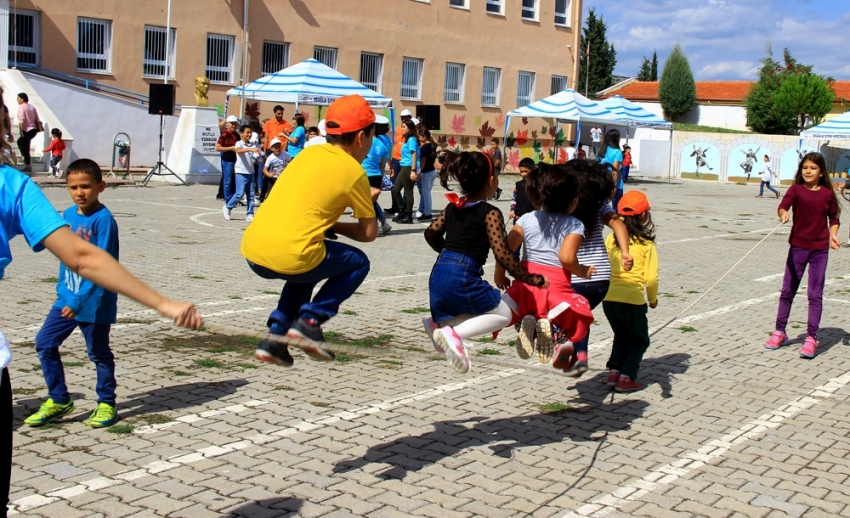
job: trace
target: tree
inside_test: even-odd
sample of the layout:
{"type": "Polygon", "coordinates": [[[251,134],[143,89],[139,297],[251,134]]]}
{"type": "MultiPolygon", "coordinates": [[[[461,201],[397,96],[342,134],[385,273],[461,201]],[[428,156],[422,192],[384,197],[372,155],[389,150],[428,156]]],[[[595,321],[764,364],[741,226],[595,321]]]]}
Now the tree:
{"type": "Polygon", "coordinates": [[[652,81],[652,77],[651,66],[650,60],[643,56],[640,67],[636,78],[640,81],[652,81]]]}
{"type": "Polygon", "coordinates": [[[782,83],[775,97],[775,105],[776,111],[785,116],[793,116],[794,124],[794,134],[798,134],[806,127],[807,123],[816,124],[832,109],[833,103],[835,97],[830,84],[823,78],[817,75],[809,73],[796,73],[788,76],[782,83]]]}
{"type": "Polygon", "coordinates": [[[660,80],[658,92],[660,102],[664,111],[672,120],[676,121],[689,111],[694,105],[696,101],[696,88],[692,71],[689,62],[678,42],[674,47],[664,66],[660,80]]]}
{"type": "Polygon", "coordinates": [[[658,63],[657,52],[654,50],[651,65],[651,81],[658,81],[658,63]]]}
{"type": "Polygon", "coordinates": [[[761,60],[762,65],[758,73],[758,81],[751,89],[745,99],[747,114],[747,125],[754,131],[758,133],[788,135],[795,134],[795,118],[793,114],[786,112],[781,112],[776,109],[775,98],[778,93],[783,82],[790,76],[794,74],[810,74],[813,67],[800,64],[792,57],[788,48],[784,49],[783,56],[783,63],[776,61],[773,57],[772,47],[768,44],[766,48],[766,57],[761,60]]]}
{"type": "Polygon", "coordinates": [[[595,9],[590,8],[581,40],[581,52],[578,84],[580,89],[587,85],[587,94],[593,94],[613,85],[613,73],[616,63],[616,52],[613,44],[609,44],[606,36],[607,26],[601,16],[597,17],[595,9]],[[591,66],[588,73],[588,60],[591,66]]]}

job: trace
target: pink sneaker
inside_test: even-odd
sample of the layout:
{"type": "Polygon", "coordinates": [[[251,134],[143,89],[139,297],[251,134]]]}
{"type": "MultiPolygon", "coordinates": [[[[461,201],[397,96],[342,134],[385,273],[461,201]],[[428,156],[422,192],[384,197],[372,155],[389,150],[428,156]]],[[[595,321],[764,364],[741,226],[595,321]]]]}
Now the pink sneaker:
{"type": "Polygon", "coordinates": [[[424,327],[426,333],[431,340],[434,348],[437,352],[441,354],[445,354],[445,350],[434,340],[434,332],[440,327],[432,319],[430,316],[421,320],[424,327]]]}
{"type": "Polygon", "coordinates": [[[812,337],[808,336],[799,352],[800,357],[809,359],[814,358],[818,344],[816,340],[812,337]]]}
{"type": "Polygon", "coordinates": [[[765,344],[765,348],[772,350],[776,350],[788,340],[788,336],[783,332],[778,331],[774,331],[768,340],[765,344]]]}
{"type": "Polygon", "coordinates": [[[447,326],[436,330],[433,335],[435,342],[445,350],[446,357],[454,370],[460,373],[465,373],[469,371],[471,366],[469,358],[464,344],[461,338],[453,328],[447,326]]]}
{"type": "Polygon", "coordinates": [[[574,348],[572,342],[568,342],[555,345],[554,350],[554,355],[552,365],[555,369],[566,371],[572,368],[573,364],[575,363],[574,348]]]}

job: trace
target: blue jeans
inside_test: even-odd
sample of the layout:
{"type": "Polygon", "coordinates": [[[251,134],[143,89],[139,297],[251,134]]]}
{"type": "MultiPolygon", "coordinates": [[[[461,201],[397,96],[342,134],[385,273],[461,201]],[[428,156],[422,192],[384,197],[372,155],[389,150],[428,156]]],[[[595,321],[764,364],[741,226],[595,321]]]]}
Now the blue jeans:
{"type": "Polygon", "coordinates": [[[429,292],[431,315],[434,322],[442,322],[465,314],[474,316],[481,315],[498,307],[501,301],[501,292],[483,279],[483,265],[465,254],[443,249],[433,267],[429,280],[429,292]]]}
{"type": "Polygon", "coordinates": [[[59,347],[78,326],[85,339],[89,358],[95,364],[97,376],[96,391],[99,403],[115,404],[115,396],[116,386],[114,357],[109,345],[110,325],[79,322],[74,319],[66,319],[61,316],[61,308],[52,307],[35,339],[37,353],[39,357],[49,396],[57,404],[66,404],[71,400],[65,381],[64,370],[59,351],[59,347]]]}
{"type": "Polygon", "coordinates": [[[765,186],[772,192],[778,196],[778,191],[773,188],[770,183],[770,182],[761,181],[760,187],[759,196],[763,195],[764,188],[765,186]]]}
{"type": "Polygon", "coordinates": [[[623,183],[627,183],[628,181],[629,176],[630,166],[625,166],[624,164],[621,168],[621,173],[623,181],[623,183]]]}
{"type": "Polygon", "coordinates": [[[247,194],[247,206],[246,215],[250,215],[254,214],[254,198],[253,187],[254,179],[252,174],[236,174],[236,192],[228,200],[226,206],[228,210],[234,209],[244,194],[247,194]]]}
{"type": "Polygon", "coordinates": [[[429,172],[423,172],[418,183],[420,194],[420,199],[419,210],[423,215],[428,216],[432,215],[432,207],[433,203],[431,193],[435,181],[437,176],[437,171],[434,170],[429,172]]]}
{"type": "MultiPolygon", "coordinates": [[[[591,309],[595,309],[603,300],[607,294],[610,284],[610,280],[601,280],[582,283],[573,283],[572,288],[579,294],[583,296],[587,299],[591,309]]],[[[588,335],[581,341],[574,343],[575,351],[587,353],[590,333],[588,331],[588,335]]]]}
{"type": "Polygon", "coordinates": [[[377,201],[372,203],[375,210],[378,222],[382,224],[386,222],[386,216],[382,208],[378,203],[377,201]]]}
{"type": "Polygon", "coordinates": [[[224,200],[227,202],[232,197],[234,190],[235,163],[222,161],[222,168],[223,188],[224,200]]]}
{"type": "Polygon", "coordinates": [[[351,297],[365,279],[370,269],[370,263],[365,253],[358,249],[347,244],[325,240],[326,255],[323,261],[310,271],[298,274],[285,274],[248,262],[250,268],[259,276],[266,279],[281,279],[287,281],[283,287],[277,308],[270,314],[267,324],[273,334],[285,334],[297,318],[312,318],[321,323],[327,321],[338,313],[340,304],[351,297]],[[327,280],[317,293],[311,298],[315,286],[323,280],[327,280]]]}

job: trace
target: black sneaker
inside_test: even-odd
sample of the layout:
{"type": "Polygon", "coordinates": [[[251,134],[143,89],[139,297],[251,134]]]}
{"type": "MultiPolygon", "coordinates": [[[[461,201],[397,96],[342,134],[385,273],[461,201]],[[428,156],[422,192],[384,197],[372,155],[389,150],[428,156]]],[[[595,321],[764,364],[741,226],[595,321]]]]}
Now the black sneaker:
{"type": "Polygon", "coordinates": [[[271,363],[287,367],[291,367],[294,363],[293,358],[289,352],[287,345],[278,342],[262,340],[259,344],[255,352],[255,358],[266,363],[271,363]]]}
{"type": "Polygon", "coordinates": [[[423,215],[416,218],[417,221],[430,221],[432,220],[432,216],[430,215],[423,215]]]}
{"type": "Polygon", "coordinates": [[[388,209],[387,208],[383,209],[385,213],[385,214],[389,214],[394,215],[398,213],[400,209],[393,207],[388,209]]]}
{"type": "Polygon", "coordinates": [[[326,349],[327,345],[324,340],[322,329],[316,321],[310,322],[303,318],[299,318],[287,332],[286,337],[298,341],[299,348],[302,348],[307,355],[315,359],[323,361],[330,361],[335,359],[334,353],[326,349]]]}

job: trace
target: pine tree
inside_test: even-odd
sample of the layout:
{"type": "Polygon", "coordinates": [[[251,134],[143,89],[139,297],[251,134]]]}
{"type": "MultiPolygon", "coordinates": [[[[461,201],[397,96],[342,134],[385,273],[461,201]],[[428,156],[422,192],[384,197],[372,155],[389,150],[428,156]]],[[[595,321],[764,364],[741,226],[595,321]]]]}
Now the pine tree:
{"type": "Polygon", "coordinates": [[[678,42],[674,47],[664,66],[659,84],[659,99],[665,113],[674,121],[678,120],[692,108],[696,101],[696,88],[693,75],[689,62],[678,42]]]}
{"type": "Polygon", "coordinates": [[[616,52],[613,44],[609,44],[606,35],[607,27],[602,16],[597,17],[595,9],[590,8],[581,40],[581,54],[578,86],[581,91],[587,84],[587,92],[590,96],[613,85],[613,73],[616,63],[616,52]],[[588,78],[588,42],[589,44],[590,60],[589,82],[588,78]]]}
{"type": "Polygon", "coordinates": [[[832,108],[835,97],[830,84],[823,78],[817,75],[809,73],[796,73],[788,76],[782,83],[775,97],[775,107],[777,112],[785,116],[791,116],[794,121],[794,134],[798,134],[806,127],[807,123],[814,125],[818,123],[832,108]]]}
{"type": "Polygon", "coordinates": [[[654,49],[651,64],[651,81],[658,81],[658,62],[657,53],[654,49]]]}
{"type": "Polygon", "coordinates": [[[640,81],[652,81],[652,77],[651,66],[650,60],[643,56],[640,67],[636,78],[640,81]]]}
{"type": "Polygon", "coordinates": [[[762,64],[758,74],[759,78],[757,83],[753,86],[745,99],[747,114],[747,125],[754,131],[758,133],[788,135],[795,134],[795,124],[794,115],[790,113],[777,111],[775,99],[785,79],[794,74],[811,74],[812,67],[799,64],[791,55],[789,49],[784,49],[783,56],[783,64],[774,59],[771,45],[766,46],[766,57],[761,60],[762,64]]]}

